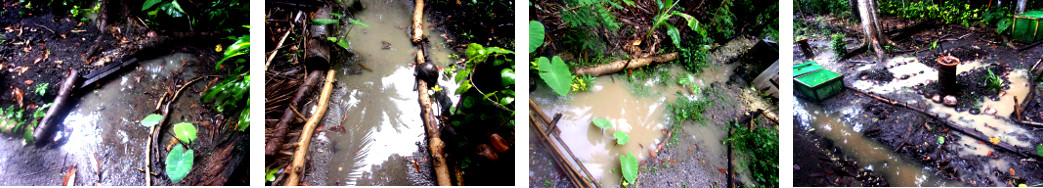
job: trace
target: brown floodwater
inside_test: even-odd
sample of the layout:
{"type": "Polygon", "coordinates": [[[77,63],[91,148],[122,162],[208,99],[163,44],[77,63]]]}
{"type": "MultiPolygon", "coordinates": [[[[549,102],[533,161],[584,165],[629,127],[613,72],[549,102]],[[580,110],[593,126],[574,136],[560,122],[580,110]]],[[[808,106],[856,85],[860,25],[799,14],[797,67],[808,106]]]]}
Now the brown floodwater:
{"type": "Polygon", "coordinates": [[[946,186],[961,186],[961,182],[952,182],[935,175],[937,170],[925,167],[919,164],[908,160],[879,143],[862,135],[862,124],[851,124],[851,118],[860,118],[860,108],[850,107],[837,111],[828,111],[813,103],[809,103],[801,99],[794,98],[794,117],[802,120],[798,126],[805,130],[813,131],[832,141],[837,146],[843,149],[843,154],[857,160],[859,166],[881,175],[893,186],[915,187],[925,186],[929,187],[946,186]]]}
{"type": "MultiPolygon", "coordinates": [[[[413,46],[407,34],[413,10],[412,4],[400,1],[362,0],[365,9],[353,13],[353,17],[373,27],[341,28],[341,34],[350,38],[351,50],[356,56],[345,62],[334,62],[337,72],[337,83],[348,87],[342,98],[334,98],[330,101],[343,107],[330,110],[345,120],[339,125],[345,128],[346,132],[326,132],[334,147],[328,168],[327,185],[430,185],[434,182],[414,168],[413,162],[426,163],[429,156],[413,156],[423,149],[417,143],[426,143],[425,132],[419,113],[420,109],[414,87],[415,81],[413,65],[417,48],[413,46]],[[373,71],[359,69],[358,62],[373,71]],[[375,177],[375,174],[384,174],[392,177],[375,177]],[[360,177],[371,180],[360,181],[360,177]]],[[[431,62],[445,67],[450,61],[450,49],[445,48],[445,40],[437,30],[425,28],[430,44],[427,52],[431,62]]],[[[438,83],[445,87],[451,96],[458,85],[444,78],[438,83]]],[[[455,104],[457,98],[451,97],[455,104]]]]}

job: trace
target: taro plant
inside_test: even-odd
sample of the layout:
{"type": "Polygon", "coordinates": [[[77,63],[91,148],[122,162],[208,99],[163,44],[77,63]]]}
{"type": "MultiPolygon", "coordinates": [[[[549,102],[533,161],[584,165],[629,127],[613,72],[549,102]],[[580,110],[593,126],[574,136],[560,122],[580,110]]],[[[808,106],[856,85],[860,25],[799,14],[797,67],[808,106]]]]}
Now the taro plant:
{"type": "Polygon", "coordinates": [[[190,171],[193,165],[194,159],[194,151],[191,149],[185,149],[182,144],[177,144],[171,149],[166,158],[165,165],[165,171],[168,177],[172,183],[176,183],[185,178],[190,171]]]}
{"type": "Polygon", "coordinates": [[[629,135],[624,132],[620,131],[616,131],[618,132],[615,132],[613,136],[614,136],[618,145],[623,145],[629,142],[630,138],[629,139],[629,135]]]}
{"type": "Polygon", "coordinates": [[[150,114],[140,121],[141,125],[145,126],[146,127],[151,127],[156,125],[159,124],[162,119],[162,115],[158,114],[150,114]]]}
{"type": "Polygon", "coordinates": [[[639,170],[638,167],[638,163],[636,158],[630,151],[624,156],[620,156],[621,171],[625,181],[621,182],[625,187],[636,182],[637,175],[639,170]]]}
{"type": "Polygon", "coordinates": [[[596,118],[595,117],[592,121],[593,124],[603,130],[613,127],[612,123],[606,119],[596,118]]]}
{"type": "Polygon", "coordinates": [[[568,67],[560,57],[554,56],[551,61],[545,57],[538,57],[535,63],[538,74],[545,83],[560,96],[567,96],[568,93],[572,84],[572,78],[573,76],[568,67]]]}
{"type": "Polygon", "coordinates": [[[173,128],[174,128],[175,137],[179,140],[186,143],[190,143],[194,141],[197,137],[196,136],[197,130],[193,124],[191,123],[186,122],[182,122],[180,123],[174,124],[173,128]]]}

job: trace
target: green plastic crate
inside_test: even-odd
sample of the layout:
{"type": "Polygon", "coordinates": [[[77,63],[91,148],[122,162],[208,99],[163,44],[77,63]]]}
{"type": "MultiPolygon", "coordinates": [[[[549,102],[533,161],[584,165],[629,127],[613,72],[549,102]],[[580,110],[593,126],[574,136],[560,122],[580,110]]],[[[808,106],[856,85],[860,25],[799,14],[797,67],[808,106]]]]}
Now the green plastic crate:
{"type": "Polygon", "coordinates": [[[813,61],[812,61],[807,62],[802,64],[796,65],[793,68],[793,77],[795,78],[805,74],[817,71],[823,69],[823,67],[817,64],[813,61]]]}
{"type": "MultiPolygon", "coordinates": [[[[820,69],[802,74],[794,77],[794,88],[799,96],[816,101],[820,101],[826,99],[835,95],[842,91],[844,88],[842,75],[832,71],[824,69],[820,69]]],[[[797,66],[794,67],[794,72],[796,72],[797,66]]]]}
{"type": "Polygon", "coordinates": [[[1025,42],[1033,42],[1043,40],[1043,34],[1040,33],[1040,20],[1043,19],[1043,11],[1030,11],[1014,16],[1014,22],[1012,28],[1012,33],[1014,40],[1025,42]]]}

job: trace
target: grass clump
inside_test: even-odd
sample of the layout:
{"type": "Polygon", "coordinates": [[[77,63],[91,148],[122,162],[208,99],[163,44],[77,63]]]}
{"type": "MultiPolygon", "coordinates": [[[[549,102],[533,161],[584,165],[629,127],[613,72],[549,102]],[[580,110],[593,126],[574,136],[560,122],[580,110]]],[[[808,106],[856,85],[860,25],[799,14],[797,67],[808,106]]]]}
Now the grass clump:
{"type": "Polygon", "coordinates": [[[846,52],[846,46],[845,37],[844,35],[840,33],[836,33],[836,34],[831,35],[831,39],[830,44],[831,44],[831,48],[837,55],[838,56],[843,56],[846,52]]]}
{"type": "Polygon", "coordinates": [[[683,96],[678,96],[678,98],[674,104],[668,104],[667,107],[668,111],[672,113],[671,117],[677,122],[686,121],[690,121],[698,123],[703,123],[707,120],[702,113],[711,105],[710,101],[693,99],[683,96]]]}

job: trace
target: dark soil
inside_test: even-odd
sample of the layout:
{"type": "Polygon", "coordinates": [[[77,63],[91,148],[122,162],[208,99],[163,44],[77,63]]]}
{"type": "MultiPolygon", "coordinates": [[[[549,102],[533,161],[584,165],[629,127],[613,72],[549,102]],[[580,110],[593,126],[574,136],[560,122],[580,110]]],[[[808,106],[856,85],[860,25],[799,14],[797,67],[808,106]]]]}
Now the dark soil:
{"type": "MultiPolygon", "coordinates": [[[[882,187],[889,186],[888,182],[878,174],[860,167],[855,160],[850,157],[843,155],[842,148],[835,146],[831,140],[822,137],[822,135],[810,132],[802,127],[797,126],[793,129],[794,143],[793,147],[795,151],[801,151],[800,157],[794,157],[793,173],[794,177],[793,185],[799,187],[853,186],[870,187],[882,187]]],[[[800,125],[802,120],[799,118],[794,118],[794,125],[800,125]]]]}
{"type": "MultiPolygon", "coordinates": [[[[1010,72],[1009,67],[997,64],[991,64],[986,68],[981,68],[972,70],[958,75],[956,83],[961,91],[961,95],[957,96],[957,111],[976,110],[983,110],[976,106],[984,100],[998,99],[999,91],[986,88],[983,83],[990,70],[997,76],[1001,76],[1004,84],[1003,88],[1009,88],[1009,81],[1006,76],[1010,72]]],[[[930,98],[935,95],[946,96],[939,91],[940,83],[935,81],[926,84],[918,92],[922,93],[925,97],[930,98]]]]}

